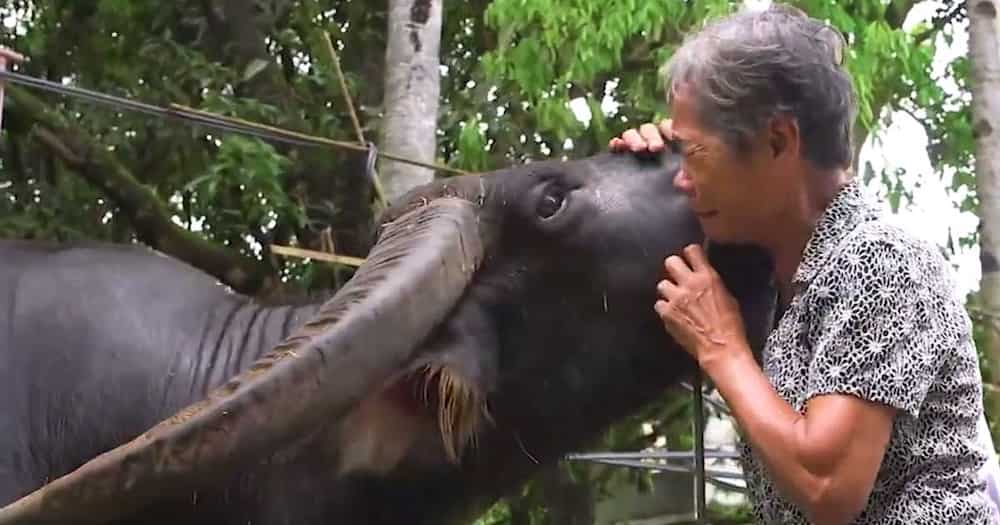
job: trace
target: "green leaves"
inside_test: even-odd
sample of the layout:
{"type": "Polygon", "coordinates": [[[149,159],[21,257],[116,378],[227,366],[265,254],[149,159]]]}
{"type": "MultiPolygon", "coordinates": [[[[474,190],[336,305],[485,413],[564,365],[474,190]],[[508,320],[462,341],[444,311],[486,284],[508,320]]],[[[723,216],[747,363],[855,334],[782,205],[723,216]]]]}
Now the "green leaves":
{"type": "Polygon", "coordinates": [[[290,161],[276,152],[272,146],[261,141],[240,136],[227,136],[221,140],[218,154],[206,173],[186,184],[182,191],[188,195],[187,213],[206,218],[211,227],[207,235],[218,240],[241,244],[242,236],[258,234],[279,217],[299,227],[304,227],[306,219],[303,211],[284,189],[290,161]]]}
{"type": "Polygon", "coordinates": [[[455,159],[455,165],[470,171],[483,171],[488,169],[487,152],[485,138],[480,128],[481,123],[478,118],[474,118],[469,121],[460,123],[460,129],[458,137],[458,146],[457,155],[455,159]]]}
{"type": "MultiPolygon", "coordinates": [[[[538,132],[551,133],[560,141],[580,133],[583,129],[568,108],[568,102],[578,96],[591,97],[604,91],[603,82],[628,62],[646,63],[645,69],[656,71],[652,60],[657,58],[650,44],[661,40],[672,28],[666,21],[681,10],[675,2],[628,0],[621,1],[612,9],[604,2],[593,0],[580,1],[558,0],[497,0],[490,4],[483,16],[487,26],[498,31],[498,45],[483,56],[483,71],[486,81],[499,84],[515,93],[528,104],[538,132]],[[638,42],[647,46],[630,53],[629,45],[638,42]]],[[[651,92],[644,97],[656,96],[651,92]]]]}
{"type": "Polygon", "coordinates": [[[450,69],[442,91],[446,100],[442,123],[444,156],[457,165],[479,169],[484,163],[470,161],[474,138],[463,124],[471,114],[488,127],[479,141],[490,146],[484,159],[488,168],[537,157],[591,154],[605,147],[610,136],[621,131],[609,119],[616,118],[619,125],[626,120],[647,119],[665,110],[657,69],[667,57],[682,31],[699,21],[704,13],[725,10],[728,2],[721,0],[699,0],[686,5],[666,0],[623,0],[612,7],[597,0],[496,0],[485,6],[480,20],[473,14],[455,27],[469,28],[470,38],[455,37],[455,53],[444,61],[450,69]],[[589,109],[590,118],[581,120],[571,106],[571,101],[589,109]],[[618,108],[604,112],[601,103],[607,100],[618,108]]]}

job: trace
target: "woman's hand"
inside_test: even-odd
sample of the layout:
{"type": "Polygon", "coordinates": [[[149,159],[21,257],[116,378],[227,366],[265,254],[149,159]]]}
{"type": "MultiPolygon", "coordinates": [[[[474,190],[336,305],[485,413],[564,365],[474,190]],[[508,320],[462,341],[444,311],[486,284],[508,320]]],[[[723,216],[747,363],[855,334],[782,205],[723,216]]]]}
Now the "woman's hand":
{"type": "Polygon", "coordinates": [[[767,473],[781,493],[803,510],[810,522],[819,525],[850,522],[863,510],[872,491],[892,429],[895,409],[848,394],[817,395],[807,402],[804,413],[799,413],[778,394],[754,359],[746,339],[743,322],[736,302],[697,244],[683,249],[683,256],[669,256],[664,263],[667,276],[657,286],[660,298],[654,306],[667,331],[694,357],[728,404],[743,434],[765,466],[767,473]]]}
{"type": "Polygon", "coordinates": [[[689,245],[683,251],[683,257],[674,255],[665,259],[666,278],[657,284],[659,299],[654,306],[669,334],[703,367],[733,354],[745,353],[748,348],[743,321],[736,301],[726,288],[719,275],[711,266],[700,245],[689,245]]]}
{"type": "Polygon", "coordinates": [[[665,119],[658,124],[648,123],[642,125],[637,129],[628,129],[619,137],[613,137],[609,143],[610,150],[617,152],[629,151],[637,153],[646,151],[651,152],[658,152],[664,149],[665,141],[673,140],[673,136],[670,119],[665,119]]]}

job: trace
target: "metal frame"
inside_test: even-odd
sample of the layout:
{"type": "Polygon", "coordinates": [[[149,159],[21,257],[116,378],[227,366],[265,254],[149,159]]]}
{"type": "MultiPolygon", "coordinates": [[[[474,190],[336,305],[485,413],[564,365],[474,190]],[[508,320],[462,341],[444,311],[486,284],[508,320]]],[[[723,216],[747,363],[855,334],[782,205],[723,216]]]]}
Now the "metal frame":
{"type": "Polygon", "coordinates": [[[699,373],[694,376],[691,386],[682,382],[683,387],[691,391],[695,410],[693,425],[694,448],[690,451],[605,452],[589,453],[573,453],[563,456],[566,461],[586,461],[621,467],[678,472],[694,472],[694,491],[695,523],[702,525],[708,524],[707,518],[705,489],[707,482],[728,490],[745,493],[746,489],[729,481],[744,479],[742,474],[706,468],[705,458],[728,459],[739,459],[741,455],[737,452],[720,450],[706,450],[704,446],[704,407],[707,402],[724,414],[730,414],[727,406],[703,395],[703,376],[699,373]],[[681,460],[681,464],[670,463],[670,460],[681,460]]]}
{"type": "Polygon", "coordinates": [[[706,519],[705,474],[704,425],[704,410],[702,376],[700,369],[695,375],[693,383],[693,397],[695,410],[693,427],[694,439],[694,454],[695,466],[694,470],[695,514],[695,522],[699,524],[707,523],[706,519]]]}

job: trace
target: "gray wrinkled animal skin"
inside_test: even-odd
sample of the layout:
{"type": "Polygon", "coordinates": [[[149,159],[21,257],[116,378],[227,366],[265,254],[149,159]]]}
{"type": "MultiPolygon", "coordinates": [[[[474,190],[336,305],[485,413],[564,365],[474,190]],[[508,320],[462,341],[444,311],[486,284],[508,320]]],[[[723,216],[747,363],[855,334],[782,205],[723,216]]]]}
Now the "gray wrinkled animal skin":
{"type": "MultiPolygon", "coordinates": [[[[651,160],[609,153],[577,161],[532,163],[491,173],[442,180],[407,193],[382,219],[380,235],[366,263],[343,289],[312,305],[264,306],[231,292],[203,273],[141,247],[0,241],[0,462],[0,523],[228,524],[439,524],[466,520],[566,452],[580,449],[612,424],[641,407],[694,370],[688,356],[667,337],[652,307],[664,257],[703,239],[699,226],[671,181],[680,161],[673,151],[651,160]]],[[[752,340],[759,347],[773,307],[769,260],[754,247],[712,246],[711,258],[741,305],[752,340]]]]}

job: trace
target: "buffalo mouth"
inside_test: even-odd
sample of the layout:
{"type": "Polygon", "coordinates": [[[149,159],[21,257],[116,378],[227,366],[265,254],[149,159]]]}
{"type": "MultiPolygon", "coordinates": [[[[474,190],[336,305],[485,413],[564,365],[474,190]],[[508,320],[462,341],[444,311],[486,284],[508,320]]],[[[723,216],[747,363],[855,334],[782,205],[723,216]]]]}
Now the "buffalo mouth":
{"type": "Polygon", "coordinates": [[[214,390],[203,400],[181,410],[129,442],[106,452],[0,510],[0,525],[32,523],[102,523],[124,516],[167,494],[218,479],[260,457],[266,457],[314,428],[317,420],[340,421],[374,392],[414,392],[434,416],[448,457],[457,462],[465,443],[474,442],[476,430],[487,415],[484,390],[447,356],[471,350],[459,340],[435,353],[436,331],[456,314],[486,252],[487,221],[481,221],[480,198],[433,196],[390,217],[368,257],[352,279],[321,307],[314,317],[247,370],[214,390]]]}

